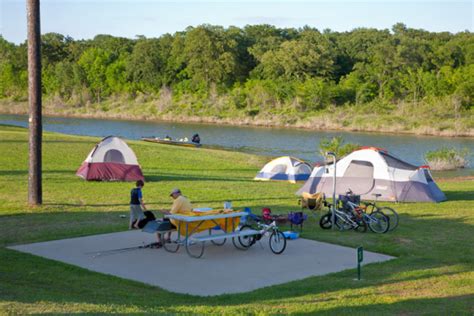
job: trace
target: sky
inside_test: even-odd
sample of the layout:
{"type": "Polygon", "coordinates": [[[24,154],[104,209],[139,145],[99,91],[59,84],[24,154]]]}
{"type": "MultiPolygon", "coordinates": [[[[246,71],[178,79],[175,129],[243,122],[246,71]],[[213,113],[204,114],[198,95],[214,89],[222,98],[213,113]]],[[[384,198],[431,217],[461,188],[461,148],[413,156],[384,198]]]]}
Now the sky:
{"type": "MultiPolygon", "coordinates": [[[[412,28],[419,28],[436,32],[448,31],[454,33],[464,31],[473,31],[474,1],[454,1],[402,0],[397,1],[369,0],[362,1],[316,0],[295,0],[242,0],[226,1],[178,0],[172,1],[154,0],[41,0],[41,33],[55,32],[70,36],[75,39],[89,39],[98,34],[106,34],[131,38],[141,35],[148,37],[158,37],[163,34],[181,31],[187,27],[203,24],[220,25],[226,27],[231,25],[240,27],[250,24],[270,24],[280,27],[302,27],[306,25],[322,30],[329,29],[336,31],[348,31],[358,27],[370,27],[380,29],[390,29],[396,22],[401,22],[412,28]]],[[[0,0],[0,34],[7,40],[16,44],[24,42],[26,38],[26,0],[0,0]]]]}

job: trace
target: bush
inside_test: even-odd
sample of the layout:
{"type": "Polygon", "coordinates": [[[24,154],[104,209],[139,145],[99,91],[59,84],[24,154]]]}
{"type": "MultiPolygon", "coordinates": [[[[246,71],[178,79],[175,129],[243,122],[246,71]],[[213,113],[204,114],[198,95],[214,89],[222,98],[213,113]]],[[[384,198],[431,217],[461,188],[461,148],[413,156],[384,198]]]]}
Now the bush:
{"type": "Polygon", "coordinates": [[[319,145],[320,151],[320,155],[324,158],[326,152],[332,152],[336,154],[337,158],[340,158],[350,153],[361,146],[357,144],[349,143],[344,144],[344,140],[342,136],[338,136],[331,139],[327,138],[322,138],[319,145]]]}
{"type": "Polygon", "coordinates": [[[451,170],[455,169],[468,167],[468,158],[467,158],[469,151],[467,148],[461,149],[449,148],[445,148],[447,147],[436,150],[427,152],[425,155],[425,160],[430,166],[431,170],[451,170]]]}

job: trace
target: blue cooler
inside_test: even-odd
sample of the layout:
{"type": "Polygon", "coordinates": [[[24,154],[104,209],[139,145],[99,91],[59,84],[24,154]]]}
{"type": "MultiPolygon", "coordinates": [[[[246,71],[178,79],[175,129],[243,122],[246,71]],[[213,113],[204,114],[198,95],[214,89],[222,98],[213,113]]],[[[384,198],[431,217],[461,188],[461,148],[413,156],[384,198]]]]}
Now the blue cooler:
{"type": "Polygon", "coordinates": [[[286,239],[291,239],[291,240],[299,238],[299,233],[297,232],[290,231],[286,231],[282,233],[284,234],[282,235],[284,235],[286,239]]]}

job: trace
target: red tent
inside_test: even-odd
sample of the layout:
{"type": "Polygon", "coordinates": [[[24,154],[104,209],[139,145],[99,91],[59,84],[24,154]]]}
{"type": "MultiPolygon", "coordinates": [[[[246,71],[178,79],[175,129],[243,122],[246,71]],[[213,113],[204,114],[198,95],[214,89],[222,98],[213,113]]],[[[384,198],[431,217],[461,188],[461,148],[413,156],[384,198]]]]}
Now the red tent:
{"type": "Polygon", "coordinates": [[[145,180],[143,175],[135,154],[127,144],[123,140],[118,137],[108,136],[95,146],[93,150],[89,154],[78,170],[76,174],[86,180],[105,181],[128,181],[145,180]]]}

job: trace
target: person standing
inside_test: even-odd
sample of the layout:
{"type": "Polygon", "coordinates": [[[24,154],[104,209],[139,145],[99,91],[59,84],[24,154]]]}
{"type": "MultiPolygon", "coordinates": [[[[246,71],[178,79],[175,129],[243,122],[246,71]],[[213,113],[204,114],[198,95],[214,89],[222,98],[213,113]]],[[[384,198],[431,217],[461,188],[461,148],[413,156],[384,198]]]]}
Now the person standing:
{"type": "Polygon", "coordinates": [[[138,228],[137,223],[145,217],[143,211],[147,210],[143,200],[142,188],[144,187],[144,183],[141,179],[136,182],[136,187],[132,189],[130,195],[131,195],[130,204],[130,220],[129,229],[138,228]]]}

